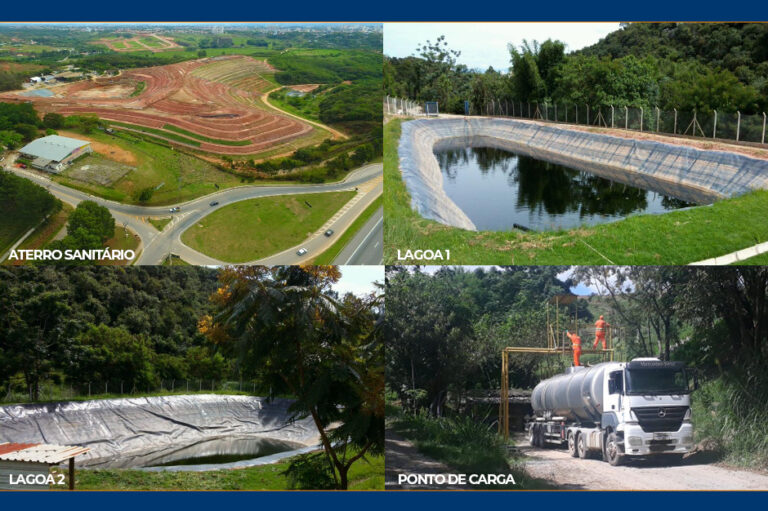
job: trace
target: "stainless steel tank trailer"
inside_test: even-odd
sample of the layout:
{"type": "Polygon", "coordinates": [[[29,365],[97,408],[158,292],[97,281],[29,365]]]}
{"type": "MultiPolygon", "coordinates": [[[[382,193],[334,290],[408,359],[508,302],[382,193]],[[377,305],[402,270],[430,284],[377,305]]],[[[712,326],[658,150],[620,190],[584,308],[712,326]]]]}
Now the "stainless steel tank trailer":
{"type": "Polygon", "coordinates": [[[590,367],[571,367],[564,373],[540,382],[533,390],[531,401],[534,414],[526,428],[531,444],[539,448],[549,445],[566,446],[572,456],[582,458],[599,454],[614,467],[629,459],[663,455],[669,461],[678,460],[694,449],[693,426],[691,419],[690,394],[698,385],[694,374],[681,362],[670,362],[652,358],[639,358],[628,362],[603,362],[590,367]]]}

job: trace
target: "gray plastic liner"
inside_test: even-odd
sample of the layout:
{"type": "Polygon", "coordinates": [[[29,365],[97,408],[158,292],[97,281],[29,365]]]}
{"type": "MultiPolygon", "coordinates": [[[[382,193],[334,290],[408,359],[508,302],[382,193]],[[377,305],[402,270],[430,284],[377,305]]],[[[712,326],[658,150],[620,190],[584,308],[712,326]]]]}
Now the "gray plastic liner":
{"type": "MultiPolygon", "coordinates": [[[[248,466],[278,459],[304,450],[318,443],[318,432],[311,418],[291,421],[288,409],[292,400],[276,399],[270,402],[261,397],[216,395],[183,395],[171,396],[17,405],[0,407],[0,442],[30,442],[90,447],[90,452],[76,458],[78,466],[92,468],[116,468],[143,467],[176,459],[203,455],[228,454],[248,446],[241,443],[258,441],[279,444],[284,452],[251,462],[242,461],[209,468],[225,468],[229,466],[248,466]]],[[[184,470],[204,469],[194,466],[178,468],[184,470]]]]}
{"type": "Polygon", "coordinates": [[[521,120],[482,118],[450,118],[446,119],[421,119],[403,123],[398,150],[402,177],[412,198],[412,208],[422,216],[444,224],[476,231],[474,224],[446,194],[443,187],[443,176],[433,151],[459,147],[492,147],[571,167],[619,182],[646,189],[698,204],[710,203],[718,199],[736,196],[757,189],[768,189],[768,161],[721,151],[709,151],[646,140],[636,140],[521,120]]]}

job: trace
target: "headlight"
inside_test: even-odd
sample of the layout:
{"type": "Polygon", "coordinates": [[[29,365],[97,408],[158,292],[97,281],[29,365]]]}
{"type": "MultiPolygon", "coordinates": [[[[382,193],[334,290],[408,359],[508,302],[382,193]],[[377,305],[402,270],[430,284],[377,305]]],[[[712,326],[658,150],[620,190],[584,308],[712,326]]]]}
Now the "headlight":
{"type": "Polygon", "coordinates": [[[686,412],[683,419],[685,421],[690,421],[691,417],[691,408],[689,407],[686,411],[686,412]]]}
{"type": "Polygon", "coordinates": [[[637,447],[642,446],[642,438],[638,437],[634,437],[630,436],[628,439],[628,444],[632,447],[637,447]]]}

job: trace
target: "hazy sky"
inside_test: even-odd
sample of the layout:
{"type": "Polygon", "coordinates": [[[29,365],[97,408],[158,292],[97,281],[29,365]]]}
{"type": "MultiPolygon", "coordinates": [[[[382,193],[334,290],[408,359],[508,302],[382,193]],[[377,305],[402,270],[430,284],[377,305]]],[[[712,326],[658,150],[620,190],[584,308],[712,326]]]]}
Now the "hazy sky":
{"type": "Polygon", "coordinates": [[[415,54],[416,48],[427,40],[434,42],[440,35],[445,35],[449,48],[462,51],[458,62],[472,69],[477,68],[484,70],[491,66],[498,70],[507,71],[509,66],[509,54],[507,50],[507,42],[519,46],[524,39],[542,42],[549,38],[561,40],[566,44],[566,52],[574,51],[597,42],[611,32],[619,29],[619,23],[384,23],[384,54],[393,57],[405,57],[415,54]]]}
{"type": "Polygon", "coordinates": [[[364,266],[350,265],[340,267],[342,275],[340,281],[332,287],[342,295],[347,292],[351,292],[357,295],[371,293],[375,288],[372,282],[377,281],[383,284],[384,278],[384,266],[364,266]]]}

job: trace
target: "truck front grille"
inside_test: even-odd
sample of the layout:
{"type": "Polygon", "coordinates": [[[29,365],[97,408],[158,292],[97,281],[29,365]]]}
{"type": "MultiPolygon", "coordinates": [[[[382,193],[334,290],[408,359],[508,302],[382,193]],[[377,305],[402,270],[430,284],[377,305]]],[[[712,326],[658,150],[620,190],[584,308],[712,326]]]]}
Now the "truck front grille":
{"type": "Polygon", "coordinates": [[[684,406],[672,406],[668,407],[653,407],[631,408],[638,419],[639,424],[644,432],[673,432],[679,430],[688,407],[684,406]]]}

